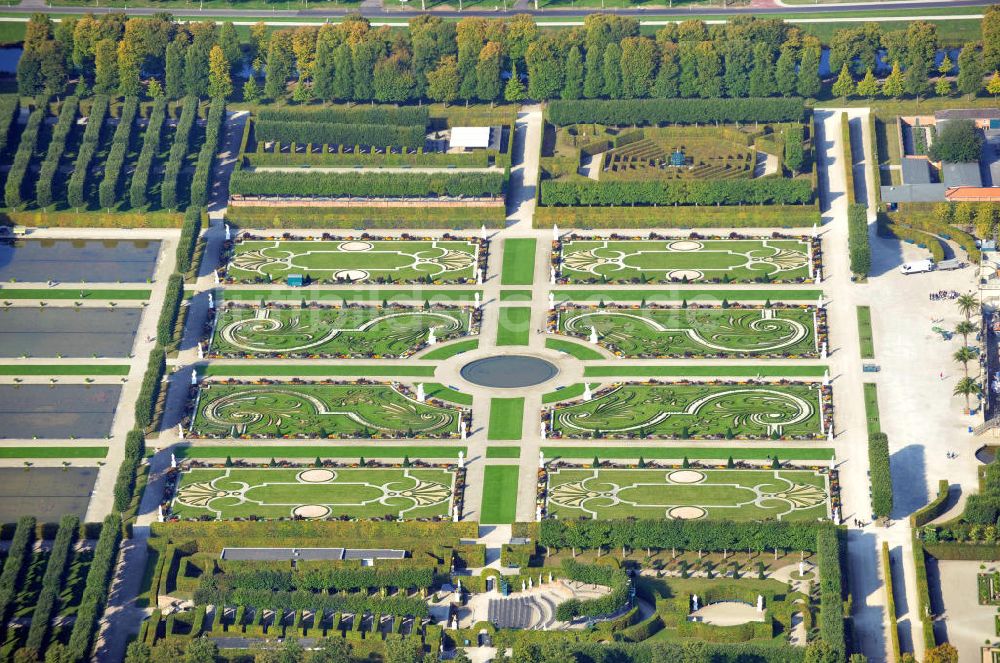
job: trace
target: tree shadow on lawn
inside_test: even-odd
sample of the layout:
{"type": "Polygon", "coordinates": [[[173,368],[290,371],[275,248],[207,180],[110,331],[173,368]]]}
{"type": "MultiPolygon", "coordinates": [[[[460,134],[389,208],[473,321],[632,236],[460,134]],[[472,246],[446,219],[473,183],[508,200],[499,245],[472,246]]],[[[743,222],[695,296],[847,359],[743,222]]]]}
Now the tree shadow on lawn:
{"type": "Polygon", "coordinates": [[[928,503],[928,493],[926,483],[926,460],[924,447],[916,444],[911,444],[890,455],[890,470],[893,488],[893,507],[891,515],[893,519],[905,518],[928,503]]]}

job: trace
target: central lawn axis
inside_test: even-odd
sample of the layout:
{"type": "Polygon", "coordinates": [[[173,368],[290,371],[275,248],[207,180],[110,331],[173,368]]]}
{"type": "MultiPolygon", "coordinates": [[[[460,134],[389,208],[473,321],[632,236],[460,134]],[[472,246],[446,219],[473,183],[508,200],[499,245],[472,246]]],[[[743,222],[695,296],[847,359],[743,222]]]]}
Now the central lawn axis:
{"type": "Polygon", "coordinates": [[[536,239],[532,238],[512,238],[504,240],[503,251],[503,260],[501,280],[501,286],[521,286],[533,284],[535,261],[536,239]]]}
{"type": "Polygon", "coordinates": [[[519,467],[515,465],[487,465],[484,469],[483,494],[480,512],[480,523],[485,525],[510,524],[514,522],[516,518],[519,472],[519,467]]]}
{"type": "Polygon", "coordinates": [[[490,402],[490,413],[488,435],[488,440],[522,440],[522,430],[524,406],[524,398],[517,398],[492,398],[490,402]]]}

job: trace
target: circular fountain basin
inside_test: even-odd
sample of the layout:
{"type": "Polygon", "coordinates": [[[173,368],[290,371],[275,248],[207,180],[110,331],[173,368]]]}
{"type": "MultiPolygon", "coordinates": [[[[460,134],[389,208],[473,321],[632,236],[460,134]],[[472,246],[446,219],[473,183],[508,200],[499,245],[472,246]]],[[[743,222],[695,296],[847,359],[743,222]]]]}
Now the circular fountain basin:
{"type": "Polygon", "coordinates": [[[481,386],[495,388],[521,388],[541,384],[555,377],[559,371],[553,363],[536,357],[517,355],[505,355],[503,356],[489,357],[473,361],[461,368],[460,373],[465,380],[481,386]]]}

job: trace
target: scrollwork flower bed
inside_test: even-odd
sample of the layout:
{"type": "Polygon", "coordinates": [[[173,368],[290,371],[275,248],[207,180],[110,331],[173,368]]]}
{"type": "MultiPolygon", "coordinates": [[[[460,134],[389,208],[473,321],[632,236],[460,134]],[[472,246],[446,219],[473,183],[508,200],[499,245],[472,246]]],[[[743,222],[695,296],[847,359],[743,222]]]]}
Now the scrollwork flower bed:
{"type": "Polygon", "coordinates": [[[566,401],[542,412],[541,424],[546,435],[556,439],[682,439],[705,440],[738,439],[761,440],[767,439],[806,440],[827,439],[834,421],[831,387],[818,382],[770,381],[697,381],[679,380],[617,383],[600,390],[589,399],[566,401]]]}
{"type": "Polygon", "coordinates": [[[466,431],[471,430],[471,411],[435,398],[426,397],[420,401],[409,387],[396,383],[376,382],[363,379],[351,381],[306,381],[295,378],[287,382],[263,379],[248,381],[231,380],[207,382],[192,386],[185,423],[189,422],[189,437],[197,439],[235,438],[240,439],[414,439],[462,439],[466,431]]]}
{"type": "Polygon", "coordinates": [[[733,283],[812,283],[820,281],[823,273],[823,258],[820,238],[811,236],[791,235],[775,232],[768,236],[742,234],[734,232],[726,236],[692,233],[687,236],[664,236],[653,233],[644,236],[613,233],[607,236],[579,236],[574,233],[553,242],[550,259],[556,282],[562,284],[733,283]]]}
{"type": "Polygon", "coordinates": [[[365,232],[358,235],[337,236],[326,233],[316,236],[290,234],[260,236],[241,231],[234,241],[226,241],[223,251],[223,266],[218,272],[221,281],[227,284],[240,283],[270,283],[300,276],[303,286],[310,283],[333,284],[365,283],[382,284],[420,284],[429,285],[481,283],[486,271],[490,241],[484,238],[459,237],[446,233],[439,237],[419,237],[404,233],[398,237],[375,236],[365,232]]]}
{"type": "Polygon", "coordinates": [[[723,306],[700,305],[668,306],[655,305],[589,306],[562,306],[549,311],[547,331],[598,342],[619,357],[652,359],[682,357],[695,359],[718,358],[815,358],[820,356],[823,345],[829,343],[825,308],[802,304],[768,304],[761,306],[735,304],[723,306]]]}
{"type": "Polygon", "coordinates": [[[432,335],[437,342],[480,333],[481,308],[432,305],[417,307],[394,304],[378,307],[349,304],[338,306],[302,302],[298,305],[274,303],[263,306],[228,303],[205,325],[210,341],[209,358],[240,359],[276,358],[281,359],[364,359],[405,358],[427,347],[432,335]]]}

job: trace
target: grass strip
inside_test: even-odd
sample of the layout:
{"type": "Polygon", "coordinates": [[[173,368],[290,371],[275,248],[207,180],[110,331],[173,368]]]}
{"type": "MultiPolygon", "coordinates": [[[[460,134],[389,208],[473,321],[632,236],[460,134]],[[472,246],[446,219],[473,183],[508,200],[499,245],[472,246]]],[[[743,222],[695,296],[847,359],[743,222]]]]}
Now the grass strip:
{"type": "Polygon", "coordinates": [[[860,343],[860,351],[862,359],[874,359],[875,355],[872,326],[871,325],[871,310],[869,306],[858,306],[856,309],[857,314],[858,328],[860,343]]]}
{"type": "Polygon", "coordinates": [[[459,391],[438,383],[427,383],[425,386],[425,392],[428,397],[435,398],[455,403],[460,405],[471,406],[473,402],[472,395],[459,391]]]}
{"type": "Polygon", "coordinates": [[[541,447],[547,458],[584,459],[592,459],[595,455],[601,459],[636,459],[640,457],[647,459],[673,459],[680,460],[686,457],[690,460],[726,460],[731,456],[736,460],[769,460],[776,456],[783,460],[806,460],[826,461],[834,457],[834,450],[830,448],[804,448],[798,447],[770,448],[694,447],[633,446],[624,447],[541,447]]]}
{"type": "Polygon", "coordinates": [[[683,365],[649,366],[613,365],[609,366],[587,366],[584,370],[585,377],[700,377],[709,376],[734,377],[822,377],[828,368],[820,365],[786,365],[772,366],[768,365],[752,366],[740,365],[694,366],[683,365]]]}
{"type": "Polygon", "coordinates": [[[893,585],[892,566],[887,542],[883,541],[881,545],[881,558],[883,570],[885,577],[884,583],[887,600],[886,607],[890,637],[891,658],[898,659],[900,652],[900,647],[897,618],[893,585]]]}
{"type": "Polygon", "coordinates": [[[530,285],[533,283],[536,242],[535,238],[513,238],[504,240],[501,282],[502,286],[530,285]]]}
{"type": "Polygon", "coordinates": [[[547,348],[568,354],[580,360],[598,360],[605,359],[605,356],[593,349],[581,344],[561,339],[554,339],[550,338],[545,340],[547,348]]]}
{"type": "Polygon", "coordinates": [[[382,302],[403,301],[458,302],[473,301],[477,290],[449,290],[430,288],[377,288],[367,287],[362,289],[315,289],[311,288],[279,289],[228,289],[223,291],[221,298],[232,301],[258,301],[262,299],[266,301],[298,302],[302,300],[311,301],[342,301],[356,302],[361,301],[382,302]]]}
{"type": "Polygon", "coordinates": [[[199,445],[197,446],[177,446],[175,453],[178,459],[186,458],[197,459],[223,459],[228,456],[235,459],[304,458],[313,459],[317,457],[324,458],[403,458],[406,454],[412,458],[457,458],[459,451],[467,454],[467,446],[356,446],[225,446],[199,445]]]}
{"type": "Polygon", "coordinates": [[[873,434],[881,432],[877,390],[877,385],[874,383],[863,383],[867,428],[869,436],[873,434]]]}
{"type": "Polygon", "coordinates": [[[439,360],[446,359],[465,352],[477,349],[479,345],[478,339],[465,339],[431,351],[420,357],[420,359],[427,360],[439,360]]]}
{"type": "MultiPolygon", "coordinates": [[[[576,383],[543,395],[542,400],[542,404],[548,404],[580,397],[584,392],[584,383],[576,383]]],[[[599,385],[592,383],[590,388],[595,389],[599,385]]]]}
{"type": "Polygon", "coordinates": [[[1,364],[0,369],[0,375],[46,376],[50,375],[95,376],[124,376],[128,374],[130,366],[121,364],[99,365],[41,365],[19,364],[1,364]]]}
{"type": "Polygon", "coordinates": [[[519,467],[515,465],[489,465],[484,468],[483,495],[480,512],[480,524],[511,524],[515,521],[518,486],[519,467]]]}
{"type": "Polygon", "coordinates": [[[556,300],[591,303],[598,303],[602,300],[606,301],[641,302],[644,298],[647,302],[662,301],[719,302],[723,300],[736,301],[815,301],[823,291],[816,289],[681,289],[651,290],[608,288],[606,289],[555,290],[556,300]]]}
{"type": "Polygon", "coordinates": [[[491,398],[488,434],[488,440],[522,440],[522,426],[524,406],[524,398],[519,397],[515,398],[491,398]]]}
{"type": "Polygon", "coordinates": [[[503,290],[500,294],[500,302],[530,302],[532,298],[532,294],[530,291],[520,290],[503,290]]]}
{"type": "Polygon", "coordinates": [[[33,288],[0,288],[0,300],[69,300],[79,301],[89,299],[141,301],[149,299],[151,291],[146,289],[85,289],[79,290],[71,289],[33,288]]]}
{"type": "Polygon", "coordinates": [[[511,447],[491,446],[487,448],[486,455],[486,459],[516,459],[520,458],[521,451],[520,447],[511,447]]]}
{"type": "Polygon", "coordinates": [[[530,323],[531,309],[527,307],[501,307],[500,312],[500,318],[498,322],[497,346],[528,345],[530,333],[530,323]]]}
{"type": "Polygon", "coordinates": [[[88,446],[72,446],[46,447],[20,446],[18,447],[0,447],[0,458],[5,459],[38,458],[103,458],[107,456],[108,447],[88,446]]]}
{"type": "Polygon", "coordinates": [[[225,365],[209,365],[202,374],[206,377],[282,376],[392,376],[434,377],[435,366],[409,365],[315,365],[259,364],[236,365],[229,364],[225,365]]]}

